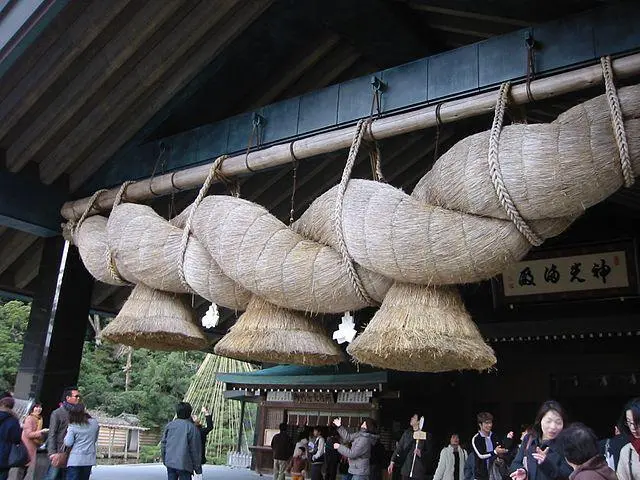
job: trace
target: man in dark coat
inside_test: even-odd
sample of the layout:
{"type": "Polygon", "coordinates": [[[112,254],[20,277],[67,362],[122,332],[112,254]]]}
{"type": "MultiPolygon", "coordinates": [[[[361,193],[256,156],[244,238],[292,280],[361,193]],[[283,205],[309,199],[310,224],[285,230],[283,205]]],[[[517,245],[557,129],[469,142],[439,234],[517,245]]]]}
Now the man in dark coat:
{"type": "MultiPolygon", "coordinates": [[[[52,412],[49,422],[49,433],[47,439],[47,448],[49,457],[57,453],[63,452],[64,446],[64,440],[69,422],[69,408],[78,404],[81,399],[81,395],[76,387],[68,387],[64,390],[62,398],[63,402],[57,409],[52,412]]],[[[50,465],[44,480],[55,480],[64,479],[66,474],[66,468],[57,468],[50,465]]]]}
{"type": "Polygon", "coordinates": [[[396,468],[400,468],[400,472],[403,479],[422,479],[426,478],[427,466],[431,452],[432,442],[428,432],[426,440],[421,440],[417,441],[413,438],[415,433],[422,430],[424,418],[420,413],[415,413],[410,419],[410,428],[405,431],[400,439],[387,469],[390,477],[396,468]]]}
{"type": "Polygon", "coordinates": [[[279,426],[279,432],[272,438],[271,445],[274,461],[273,476],[274,480],[285,480],[285,474],[288,463],[292,455],[292,442],[287,432],[287,424],[282,422],[279,426]]]}
{"type": "Polygon", "coordinates": [[[0,480],[7,480],[9,472],[9,457],[12,445],[19,443],[21,440],[22,430],[16,416],[12,410],[14,406],[15,402],[10,392],[5,392],[0,395],[0,480]]]}
{"type": "Polygon", "coordinates": [[[200,434],[191,418],[192,408],[188,402],[180,402],[176,407],[176,419],[168,423],[164,430],[161,441],[161,455],[163,463],[167,469],[167,480],[191,480],[194,473],[202,475],[202,466],[201,462],[202,456],[200,434]]]}

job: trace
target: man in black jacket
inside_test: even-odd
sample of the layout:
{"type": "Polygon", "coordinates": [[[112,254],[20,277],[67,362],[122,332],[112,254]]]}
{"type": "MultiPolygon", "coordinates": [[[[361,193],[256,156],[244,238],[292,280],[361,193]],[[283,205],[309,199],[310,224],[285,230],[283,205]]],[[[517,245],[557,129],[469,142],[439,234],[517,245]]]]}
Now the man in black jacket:
{"type": "Polygon", "coordinates": [[[498,439],[497,435],[492,431],[493,425],[493,415],[487,412],[482,412],[477,415],[477,421],[479,429],[478,433],[473,437],[471,442],[475,458],[474,475],[474,480],[489,480],[489,472],[491,467],[497,456],[503,456],[508,453],[508,449],[504,447],[504,441],[498,439]]]}
{"type": "Polygon", "coordinates": [[[279,426],[280,432],[274,436],[271,442],[271,446],[273,453],[274,462],[273,475],[274,480],[285,480],[285,473],[288,463],[288,462],[292,455],[292,443],[287,431],[287,424],[282,422],[279,426]]]}

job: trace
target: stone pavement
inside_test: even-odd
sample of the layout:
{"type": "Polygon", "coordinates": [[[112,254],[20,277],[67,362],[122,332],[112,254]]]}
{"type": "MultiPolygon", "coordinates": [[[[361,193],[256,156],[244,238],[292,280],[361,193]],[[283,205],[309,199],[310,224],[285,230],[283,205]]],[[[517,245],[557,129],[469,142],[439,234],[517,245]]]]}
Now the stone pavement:
{"type": "MultiPolygon", "coordinates": [[[[166,468],[160,464],[139,464],[137,465],[100,465],[93,468],[90,480],[167,480],[166,468]]],[[[221,466],[205,465],[203,472],[203,480],[255,480],[261,478],[258,474],[247,469],[233,468],[221,466]]],[[[266,475],[263,478],[267,479],[271,477],[266,475]]]]}

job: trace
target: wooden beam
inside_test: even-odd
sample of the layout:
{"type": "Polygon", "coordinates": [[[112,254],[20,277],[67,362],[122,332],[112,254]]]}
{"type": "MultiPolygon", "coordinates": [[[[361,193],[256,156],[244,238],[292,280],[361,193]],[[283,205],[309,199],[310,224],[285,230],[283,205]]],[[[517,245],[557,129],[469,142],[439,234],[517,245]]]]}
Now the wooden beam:
{"type": "MultiPolygon", "coordinates": [[[[372,135],[379,140],[437,126],[436,110],[439,109],[441,122],[446,124],[494,112],[498,92],[494,90],[452,100],[406,112],[380,117],[373,122],[370,128],[372,135]]],[[[601,65],[593,65],[535,80],[530,83],[530,92],[538,101],[589,88],[602,82],[601,65]]],[[[284,143],[252,152],[248,155],[242,154],[226,158],[221,172],[229,176],[237,176],[249,173],[248,166],[254,171],[267,169],[291,163],[290,143],[284,143]]],[[[295,155],[302,159],[346,148],[351,144],[355,127],[349,126],[296,140],[294,144],[295,155]]],[[[211,165],[201,165],[191,168],[155,177],[153,185],[156,195],[165,195],[177,189],[184,190],[201,185],[211,169],[211,165]]],[[[627,78],[640,72],[640,54],[633,54],[613,60],[613,68],[618,78],[627,78]]],[[[152,197],[148,179],[136,182],[127,188],[127,197],[133,201],[152,197]]],[[[61,212],[66,219],[77,218],[85,209],[89,199],[85,198],[65,203],[61,212]]],[[[511,94],[514,104],[525,104],[529,101],[526,85],[521,84],[512,86],[511,94]]],[[[95,209],[106,209],[112,206],[117,189],[112,189],[103,194],[96,203],[95,209]]]]}
{"type": "Polygon", "coordinates": [[[6,271],[31,245],[37,241],[38,237],[16,230],[11,230],[2,235],[2,243],[0,246],[0,275],[6,271]]]}
{"type": "Polygon", "coordinates": [[[330,34],[316,42],[310,52],[307,48],[295,56],[288,66],[284,68],[279,68],[274,73],[272,81],[266,82],[269,87],[245,110],[249,110],[266,105],[275,101],[280,98],[287,89],[297,80],[302,76],[302,74],[314,65],[337,45],[340,39],[336,34],[330,34]]]}
{"type": "Polygon", "coordinates": [[[14,173],[0,169],[0,224],[38,236],[54,236],[59,234],[60,224],[59,208],[68,197],[66,192],[59,185],[42,185],[37,178],[37,174],[33,175],[25,171],[14,173]]]}
{"type": "Polygon", "coordinates": [[[69,124],[86,110],[88,102],[99,103],[101,97],[100,93],[101,89],[117,83],[118,78],[134,68],[135,60],[134,56],[139,50],[165,22],[176,15],[181,7],[185,8],[183,0],[169,0],[161,2],[150,2],[131,16],[121,30],[103,47],[101,51],[87,62],[74,78],[72,78],[44,109],[40,110],[35,120],[11,143],[6,152],[7,165],[15,172],[34,159],[37,153],[50,142],[62,130],[69,129],[69,124]]]}
{"type": "Polygon", "coordinates": [[[475,12],[467,10],[464,11],[441,7],[415,3],[410,3],[411,8],[422,11],[435,13],[457,17],[502,24],[510,25],[516,27],[526,27],[531,24],[525,20],[485,14],[475,12]]]}
{"type": "Polygon", "coordinates": [[[0,74],[4,80],[0,83],[0,99],[6,98],[10,91],[28,75],[30,71],[40,60],[43,54],[66,32],[76,19],[90,4],[90,2],[70,2],[66,7],[53,18],[51,22],[45,29],[14,63],[9,68],[6,72],[0,74]]]}
{"type": "MultiPolygon", "coordinates": [[[[186,45],[176,48],[176,38],[171,34],[163,40],[162,47],[168,49],[164,57],[155,58],[155,50],[151,55],[153,63],[161,63],[155,67],[163,70],[168,58],[182,57],[183,62],[179,63],[159,85],[144,98],[139,98],[132,105],[126,104],[118,111],[126,121],[117,122],[117,127],[106,133],[107,125],[102,124],[100,129],[104,135],[95,142],[89,141],[80,141],[74,144],[81,153],[65,164],[63,169],[56,162],[63,161],[63,155],[69,146],[52,153],[46,177],[55,177],[72,164],[76,158],[85,160],[71,175],[71,188],[75,190],[130,138],[171,98],[182,88],[206,65],[268,8],[273,0],[253,0],[247,3],[235,0],[231,3],[236,7],[221,19],[223,1],[213,2],[204,0],[204,4],[213,11],[206,15],[200,9],[188,18],[187,25],[181,25],[178,30],[187,29],[189,41],[184,41],[186,45]],[[204,43],[198,46],[190,57],[184,58],[188,46],[193,46],[194,37],[205,37],[204,43]],[[125,107],[130,107],[128,113],[125,107]]],[[[85,124],[87,134],[95,129],[94,123],[85,124]]],[[[148,85],[151,79],[143,78],[142,82],[148,85]]],[[[91,121],[101,120],[99,116],[91,121]]],[[[227,5],[229,0],[223,0],[227,5]]]]}
{"type": "MultiPolygon", "coordinates": [[[[45,158],[40,165],[41,179],[46,183],[52,182],[78,160],[100,136],[108,133],[109,128],[128,130],[127,126],[129,122],[118,122],[118,118],[141,99],[146,97],[158,87],[163,88],[163,77],[177,71],[181,71],[185,59],[189,58],[189,51],[198,43],[211,27],[215,25],[237,5],[239,0],[221,0],[215,3],[202,0],[190,10],[186,9],[181,12],[179,21],[170,23],[171,32],[163,36],[145,55],[137,64],[128,66],[133,69],[91,110],[45,158]]],[[[132,114],[127,120],[133,119],[137,116],[132,114]]],[[[155,104],[153,114],[158,108],[155,104]]],[[[135,131],[127,135],[128,139],[135,131]]]]}
{"type": "Polygon", "coordinates": [[[465,28],[459,28],[444,24],[437,24],[429,22],[428,23],[429,28],[440,31],[457,34],[466,35],[471,37],[475,37],[476,42],[478,38],[483,39],[489,38],[495,35],[494,34],[482,31],[465,28]]]}
{"type": "Polygon", "coordinates": [[[15,87],[7,96],[1,97],[0,108],[0,139],[4,138],[7,134],[18,122],[54,84],[69,67],[91,44],[113,19],[129,4],[131,0],[118,0],[108,1],[96,0],[89,5],[76,20],[41,58],[37,65],[15,87]]]}
{"type": "Polygon", "coordinates": [[[25,253],[22,257],[23,261],[14,273],[14,285],[19,289],[24,289],[38,275],[44,244],[44,238],[39,238],[25,253]]]}

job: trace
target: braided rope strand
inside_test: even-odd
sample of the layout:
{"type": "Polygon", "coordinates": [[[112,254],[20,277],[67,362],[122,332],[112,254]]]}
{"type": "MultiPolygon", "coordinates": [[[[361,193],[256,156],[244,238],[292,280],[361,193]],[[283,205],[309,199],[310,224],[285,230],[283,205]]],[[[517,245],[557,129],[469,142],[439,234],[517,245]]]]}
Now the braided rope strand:
{"type": "Polygon", "coordinates": [[[601,63],[606,94],[606,98],[609,105],[612,127],[619,153],[621,166],[625,187],[631,187],[635,182],[635,177],[630,157],[623,117],[617,92],[614,81],[611,60],[611,56],[601,57],[601,63]]]}
{"type": "Polygon", "coordinates": [[[493,185],[501,205],[505,211],[508,217],[513,223],[521,234],[534,246],[538,246],[542,244],[544,240],[533,231],[520,214],[507,189],[500,168],[498,155],[500,134],[502,129],[507,100],[510,88],[510,83],[506,82],[501,85],[495,109],[495,113],[490,133],[488,157],[489,170],[493,185]]]}
{"type": "Polygon", "coordinates": [[[191,207],[190,211],[183,230],[179,250],[178,274],[181,284],[191,293],[195,293],[185,279],[184,266],[185,257],[191,231],[191,227],[196,209],[200,204],[206,195],[214,179],[221,181],[228,184],[232,181],[220,171],[223,163],[228,157],[227,155],[222,155],[215,160],[210,169],[208,175],[191,207]]]}
{"type": "MultiPolygon", "coordinates": [[[[113,280],[120,283],[127,285],[133,285],[123,278],[117,268],[113,254],[110,247],[108,246],[106,254],[107,258],[107,264],[110,275],[113,280]]],[[[117,207],[122,201],[125,195],[126,190],[128,186],[136,182],[133,181],[125,181],[121,186],[116,195],[114,199],[113,208],[117,207]]]]}
{"type": "Polygon", "coordinates": [[[342,213],[344,196],[366,128],[371,119],[361,120],[357,123],[352,144],[347,159],[346,163],[338,189],[334,206],[333,218],[333,222],[340,253],[349,278],[353,286],[355,291],[362,300],[371,305],[376,303],[370,296],[364,287],[354,265],[353,260],[349,254],[344,237],[342,221],[342,213]]]}

